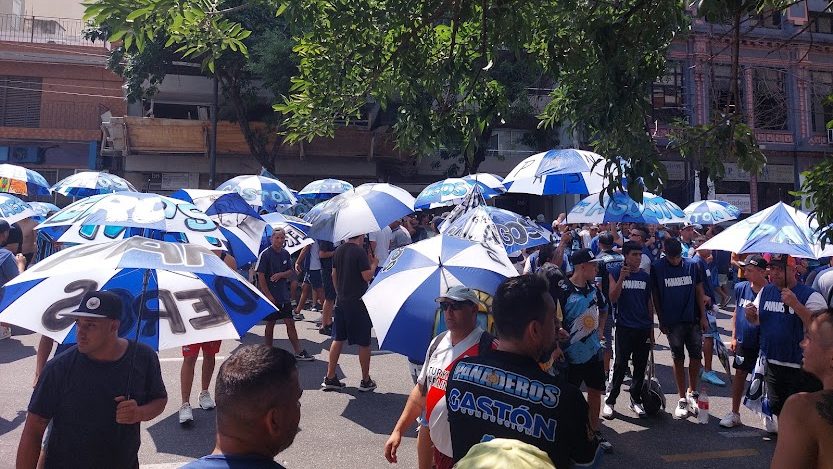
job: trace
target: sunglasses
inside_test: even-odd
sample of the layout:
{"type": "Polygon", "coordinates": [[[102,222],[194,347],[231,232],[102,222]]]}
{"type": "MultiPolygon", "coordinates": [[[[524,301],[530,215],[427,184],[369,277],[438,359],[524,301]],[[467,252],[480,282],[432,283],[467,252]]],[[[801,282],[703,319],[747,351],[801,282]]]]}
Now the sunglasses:
{"type": "Polygon", "coordinates": [[[454,311],[458,311],[463,309],[468,303],[469,302],[442,302],[441,301],[440,306],[443,311],[447,310],[449,308],[454,311]]]}

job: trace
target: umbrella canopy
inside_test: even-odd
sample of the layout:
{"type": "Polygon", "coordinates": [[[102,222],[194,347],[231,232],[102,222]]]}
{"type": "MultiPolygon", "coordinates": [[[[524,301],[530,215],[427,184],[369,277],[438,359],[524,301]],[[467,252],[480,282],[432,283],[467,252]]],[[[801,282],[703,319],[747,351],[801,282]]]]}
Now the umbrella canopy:
{"type": "Polygon", "coordinates": [[[741,214],[740,209],[733,205],[723,201],[717,200],[706,200],[693,203],[687,206],[684,210],[689,222],[693,224],[708,225],[716,224],[727,221],[736,220],[741,214]]]}
{"type": "Polygon", "coordinates": [[[368,183],[337,196],[312,208],[303,219],[312,224],[308,235],[314,239],[336,242],[360,235],[381,230],[386,225],[413,212],[415,200],[407,191],[394,185],[383,183],[368,183]]]}
{"type": "Polygon", "coordinates": [[[485,198],[490,198],[505,193],[506,189],[503,178],[497,175],[489,173],[476,173],[474,174],[465,176],[461,179],[468,181],[478,183],[485,198]]]}
{"type": "Polygon", "coordinates": [[[323,179],[314,181],[307,185],[296,194],[299,198],[322,199],[330,198],[347,191],[351,190],[355,187],[348,182],[337,179],[323,179]]]}
{"type": "Polygon", "coordinates": [[[438,227],[439,232],[442,233],[450,226],[459,219],[466,213],[480,206],[486,206],[485,198],[482,195],[478,186],[475,186],[472,191],[468,194],[462,202],[453,208],[438,227]]]}
{"type": "Polygon", "coordinates": [[[214,340],[238,339],[265,316],[276,309],[258,290],[226,265],[220,258],[207,249],[191,244],[170,243],[141,237],[133,237],[119,241],[73,246],[56,253],[31,267],[3,287],[0,302],[0,320],[46,335],[59,342],[74,342],[76,338],[75,322],[59,315],[77,308],[83,295],[89,290],[107,290],[118,294],[125,300],[120,335],[127,336],[138,328],[140,341],[158,350],[214,340]],[[144,272],[148,272],[147,294],[142,296],[144,272]],[[139,310],[144,297],[145,310],[138,326],[139,310]]]}
{"type": "Polygon", "coordinates": [[[278,212],[286,209],[297,203],[297,198],[289,188],[279,180],[263,176],[247,175],[243,175],[231,179],[218,186],[216,190],[231,191],[238,192],[246,201],[251,206],[259,210],[265,210],[269,212],[278,212]]]}
{"type": "Polygon", "coordinates": [[[551,239],[552,233],[523,216],[513,212],[495,207],[487,206],[478,206],[459,217],[444,230],[442,234],[462,238],[478,242],[484,242],[501,247],[508,253],[513,253],[520,250],[548,243],[551,239]]]}
{"type": "Polygon", "coordinates": [[[195,243],[211,249],[226,249],[221,242],[227,240],[213,220],[191,203],[176,199],[148,193],[130,192],[117,192],[89,197],[76,201],[44,221],[35,229],[45,229],[57,242],[79,243],[104,242],[135,235],[148,235],[153,238],[195,243]]]}
{"type": "Polygon", "coordinates": [[[20,166],[9,164],[0,164],[0,192],[4,192],[27,196],[46,195],[50,195],[49,185],[45,178],[35,171],[20,166]]]}
{"type": "Polygon", "coordinates": [[[435,298],[445,293],[450,286],[463,285],[481,292],[486,304],[498,286],[505,278],[517,275],[517,271],[503,250],[467,240],[441,235],[394,250],[363,297],[379,340],[379,347],[412,357],[424,357],[436,326],[445,327],[435,298]]]}
{"type": "Polygon", "coordinates": [[[449,178],[430,184],[418,195],[414,206],[416,210],[430,209],[457,204],[463,201],[476,185],[485,199],[487,199],[501,194],[499,191],[491,188],[486,184],[467,177],[468,178],[449,178]]]}
{"type": "Polygon", "coordinates": [[[29,205],[13,195],[6,193],[0,193],[0,218],[11,224],[29,217],[36,216],[36,213],[29,205]]]}
{"type": "Polygon", "coordinates": [[[308,237],[307,232],[312,225],[296,217],[274,213],[262,216],[268,225],[263,237],[267,238],[260,244],[269,243],[268,238],[272,233],[275,228],[283,228],[286,235],[285,243],[285,248],[291,255],[306,246],[314,243],[313,239],[308,237]]]}
{"type": "Polygon", "coordinates": [[[52,186],[50,190],[69,197],[85,197],[107,193],[125,191],[134,192],[138,192],[133,185],[126,180],[118,176],[105,172],[89,171],[87,172],[80,172],[63,179],[52,186]]]}
{"type": "Polygon", "coordinates": [[[635,202],[627,193],[619,191],[614,193],[612,197],[604,194],[600,203],[599,194],[590,195],[576,204],[566,216],[565,223],[592,223],[623,222],[653,224],[669,224],[684,223],[686,219],[685,214],[681,208],[672,202],[654,194],[644,192],[642,203],[635,202]]]}
{"type": "Polygon", "coordinates": [[[58,206],[51,203],[43,202],[27,202],[30,208],[35,212],[35,216],[43,218],[47,217],[48,213],[60,211],[60,209],[58,206]]]}
{"type": "Polygon", "coordinates": [[[530,156],[517,165],[507,176],[503,181],[508,193],[525,193],[537,195],[586,194],[602,191],[605,181],[603,172],[604,166],[603,158],[598,154],[587,151],[571,149],[552,150],[530,156]]]}
{"type": "Polygon", "coordinates": [[[818,243],[815,231],[817,224],[803,212],[786,204],[780,202],[770,207],[734,224],[702,245],[700,249],[721,250],[738,253],[774,253],[806,258],[816,258],[818,253],[818,243]]]}
{"type": "Polygon", "coordinates": [[[238,265],[246,265],[256,260],[258,255],[262,236],[266,227],[266,223],[256,211],[236,192],[192,189],[182,189],[170,195],[170,197],[192,203],[212,219],[228,241],[228,245],[238,265]]]}

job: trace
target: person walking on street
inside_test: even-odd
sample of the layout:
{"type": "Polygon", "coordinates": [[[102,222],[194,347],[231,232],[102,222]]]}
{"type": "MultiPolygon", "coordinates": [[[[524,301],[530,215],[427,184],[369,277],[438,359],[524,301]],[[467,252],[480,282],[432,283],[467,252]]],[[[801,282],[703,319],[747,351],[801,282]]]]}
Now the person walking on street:
{"type": "Polygon", "coordinates": [[[319,327],[319,333],[329,336],[332,334],[333,313],[336,299],[336,291],[332,279],[332,273],[333,257],[335,252],[335,248],[332,242],[321,240],[319,242],[319,255],[321,263],[321,269],[322,287],[324,298],[321,320],[319,327]]]}
{"type": "Polygon", "coordinates": [[[17,454],[16,467],[20,469],[36,468],[41,451],[41,443],[47,427],[51,426],[44,466],[48,468],[139,468],[138,453],[140,445],[140,422],[152,420],[163,412],[168,399],[157,354],[146,345],[119,338],[118,333],[123,311],[122,299],[113,292],[93,291],[84,295],[78,309],[59,316],[75,318],[77,331],[77,345],[47,363],[32,394],[17,454]]]}
{"type": "Polygon", "coordinates": [[[376,384],[369,376],[371,333],[372,325],[369,315],[362,298],[378,266],[378,260],[371,252],[363,248],[363,234],[351,238],[336,249],[333,262],[332,277],[333,283],[336,287],[337,295],[333,327],[333,340],[330,347],[327,373],[322,384],[323,390],[338,390],[346,385],[336,377],[336,368],[345,342],[359,347],[359,363],[361,368],[362,378],[358,390],[366,392],[376,388],[376,384]]]}
{"type": "MultiPolygon", "coordinates": [[[[25,270],[27,262],[23,254],[14,254],[9,250],[4,247],[0,248],[0,287],[1,287],[25,270]]],[[[4,220],[0,220],[0,245],[5,245],[9,237],[11,226],[4,220]]],[[[0,323],[0,340],[6,339],[11,337],[11,327],[3,323],[0,323]]]]}

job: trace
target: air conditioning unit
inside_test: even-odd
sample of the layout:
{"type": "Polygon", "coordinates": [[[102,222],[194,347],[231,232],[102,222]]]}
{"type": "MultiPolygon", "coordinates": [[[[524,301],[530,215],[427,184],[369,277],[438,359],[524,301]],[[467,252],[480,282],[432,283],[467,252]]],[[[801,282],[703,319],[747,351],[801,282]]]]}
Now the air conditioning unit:
{"type": "Polygon", "coordinates": [[[828,144],[833,144],[833,128],[829,129],[827,129],[827,140],[828,144]]]}

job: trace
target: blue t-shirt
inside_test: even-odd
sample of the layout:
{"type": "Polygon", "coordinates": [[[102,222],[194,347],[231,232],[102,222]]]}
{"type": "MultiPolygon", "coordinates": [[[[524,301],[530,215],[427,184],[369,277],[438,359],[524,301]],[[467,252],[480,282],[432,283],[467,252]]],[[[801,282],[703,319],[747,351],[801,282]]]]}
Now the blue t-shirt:
{"type": "Polygon", "coordinates": [[[679,266],[672,266],[665,257],[653,263],[651,273],[652,287],[655,291],[659,299],[659,321],[662,326],[671,326],[681,323],[699,323],[699,311],[696,298],[696,285],[703,283],[701,269],[695,260],[683,258],[679,266]]]}
{"type": "Polygon", "coordinates": [[[257,455],[209,455],[203,457],[181,467],[181,469],[285,469],[283,466],[271,459],[267,459],[266,457],[257,455]]]}
{"type": "Polygon", "coordinates": [[[731,267],[731,253],[727,251],[717,250],[712,250],[713,261],[717,268],[718,274],[728,275],[730,271],[731,267]]]}
{"type": "MultiPolygon", "coordinates": [[[[651,296],[651,276],[642,270],[633,272],[624,280],[621,292],[616,304],[616,325],[629,328],[640,329],[650,329],[653,325],[653,321],[649,313],[648,306],[651,296]]],[[[614,280],[618,281],[622,269],[621,265],[609,271],[614,280]]]]}
{"type": "Polygon", "coordinates": [[[0,248],[0,287],[17,276],[20,273],[15,260],[15,255],[5,248],[0,248]]]}
{"type": "Polygon", "coordinates": [[[597,235],[591,239],[590,247],[589,247],[596,257],[601,251],[600,247],[599,246],[599,236],[597,235]]]}
{"type": "Polygon", "coordinates": [[[264,274],[267,283],[267,287],[276,302],[277,306],[290,302],[289,283],[286,278],[282,278],[275,282],[270,280],[271,276],[276,273],[281,273],[294,268],[290,254],[284,249],[277,251],[271,247],[262,251],[258,259],[256,267],[256,272],[264,274]]]}
{"type": "Polygon", "coordinates": [[[563,321],[564,328],[570,333],[570,344],[563,350],[570,364],[577,364],[586,363],[595,357],[601,348],[600,338],[598,333],[599,323],[599,313],[600,307],[604,302],[598,289],[589,284],[579,288],[568,280],[563,283],[564,293],[561,297],[561,303],[564,320],[563,321]]]}
{"type": "Polygon", "coordinates": [[[742,344],[743,348],[750,349],[755,349],[759,348],[759,341],[760,327],[749,323],[745,316],[745,307],[753,303],[757,295],[753,290],[750,281],[743,281],[734,285],[734,297],[736,306],[735,311],[735,337],[738,342],[742,344]]]}
{"type": "MultiPolygon", "coordinates": [[[[803,361],[803,353],[800,344],[804,337],[804,325],[801,318],[790,308],[788,313],[781,299],[781,289],[774,285],[766,285],[759,294],[758,312],[760,327],[760,348],[769,361],[782,365],[800,367],[803,361]]],[[[802,284],[798,284],[791,289],[801,303],[805,304],[812,294],[817,292],[802,284]]]]}
{"type": "Polygon", "coordinates": [[[717,304],[716,294],[712,280],[713,276],[713,272],[710,266],[699,254],[695,254],[691,259],[696,262],[701,270],[701,275],[703,279],[703,286],[705,295],[710,298],[712,304],[717,304]]]}

